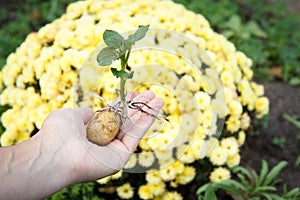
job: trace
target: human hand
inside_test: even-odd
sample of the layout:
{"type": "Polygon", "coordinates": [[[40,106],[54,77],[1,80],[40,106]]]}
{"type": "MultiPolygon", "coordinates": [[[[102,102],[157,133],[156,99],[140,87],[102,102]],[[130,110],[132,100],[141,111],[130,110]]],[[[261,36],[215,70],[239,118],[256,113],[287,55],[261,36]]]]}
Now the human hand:
{"type": "MultiPolygon", "coordinates": [[[[71,184],[79,182],[90,181],[98,179],[112,174],[122,169],[135,149],[141,139],[156,119],[148,114],[135,109],[128,109],[128,115],[129,119],[122,125],[120,133],[118,137],[106,146],[98,146],[88,141],[86,137],[86,125],[93,115],[92,109],[86,108],[79,108],[74,110],[64,109],[60,109],[51,113],[44,123],[40,131],[42,137],[48,145],[56,149],[61,160],[65,163],[65,167],[69,174],[71,184]]],[[[156,115],[163,104],[162,100],[155,97],[154,93],[150,91],[146,91],[140,94],[136,93],[129,94],[127,100],[131,100],[146,103],[151,109],[141,104],[141,107],[147,112],[156,115]]]]}

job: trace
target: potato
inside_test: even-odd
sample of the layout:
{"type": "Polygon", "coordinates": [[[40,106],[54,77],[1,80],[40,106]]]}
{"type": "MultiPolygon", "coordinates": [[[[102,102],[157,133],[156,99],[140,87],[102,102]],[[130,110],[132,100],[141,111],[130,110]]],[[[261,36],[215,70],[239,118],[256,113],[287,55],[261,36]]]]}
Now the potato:
{"type": "Polygon", "coordinates": [[[106,109],[106,110],[97,111],[89,122],[87,126],[87,139],[91,142],[101,146],[105,146],[106,145],[116,138],[119,132],[121,123],[121,120],[120,116],[110,109],[106,109]]]}

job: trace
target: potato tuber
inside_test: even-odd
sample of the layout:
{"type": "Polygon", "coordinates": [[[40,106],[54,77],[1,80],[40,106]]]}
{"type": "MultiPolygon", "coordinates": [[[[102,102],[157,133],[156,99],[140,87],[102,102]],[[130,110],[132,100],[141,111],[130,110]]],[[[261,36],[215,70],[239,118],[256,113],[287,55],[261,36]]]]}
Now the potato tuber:
{"type": "Polygon", "coordinates": [[[111,109],[104,109],[106,110],[97,111],[89,122],[87,126],[87,138],[89,141],[101,146],[105,146],[106,145],[116,138],[119,132],[121,124],[121,117],[111,109]]]}

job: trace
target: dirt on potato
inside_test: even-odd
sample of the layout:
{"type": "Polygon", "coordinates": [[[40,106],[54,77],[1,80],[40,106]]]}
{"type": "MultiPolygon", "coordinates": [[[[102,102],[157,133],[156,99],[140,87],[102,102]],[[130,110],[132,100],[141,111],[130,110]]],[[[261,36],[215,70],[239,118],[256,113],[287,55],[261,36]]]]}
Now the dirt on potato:
{"type": "Polygon", "coordinates": [[[119,132],[121,123],[121,119],[119,115],[112,110],[111,109],[107,109],[105,110],[97,111],[89,122],[87,126],[87,139],[91,142],[101,146],[105,146],[106,145],[116,138],[119,132]]]}

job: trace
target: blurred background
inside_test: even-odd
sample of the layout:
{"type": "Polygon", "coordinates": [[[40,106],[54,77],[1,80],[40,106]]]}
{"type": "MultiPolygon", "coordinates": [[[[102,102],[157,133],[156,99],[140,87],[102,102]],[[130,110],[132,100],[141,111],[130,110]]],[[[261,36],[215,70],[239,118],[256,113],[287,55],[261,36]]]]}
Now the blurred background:
{"type": "MultiPolygon", "coordinates": [[[[174,0],[175,2],[183,4],[189,9],[197,13],[201,13],[207,18],[214,29],[218,32],[224,35],[237,46],[239,50],[244,51],[247,55],[253,59],[256,78],[267,81],[273,78],[279,78],[293,85],[300,85],[300,68],[299,64],[300,54],[300,46],[298,45],[300,40],[300,29],[298,28],[300,23],[300,1],[296,0],[174,0]]],[[[38,29],[47,23],[52,21],[57,18],[64,12],[67,5],[76,0],[14,0],[8,1],[0,0],[0,67],[4,66],[6,58],[25,38],[27,34],[38,29]]]]}
{"type": "MultiPolygon", "coordinates": [[[[261,160],[265,159],[272,166],[283,160],[287,160],[289,164],[280,176],[289,187],[298,187],[300,183],[299,179],[300,175],[300,55],[300,0],[173,0],[180,3],[189,9],[206,17],[214,30],[222,34],[235,44],[235,46],[253,60],[254,79],[265,86],[265,92],[271,103],[270,114],[261,120],[255,122],[247,141],[242,150],[242,166],[251,166],[257,171],[261,166],[261,160]]],[[[67,5],[76,0],[12,0],[8,1],[0,0],[0,70],[5,64],[7,56],[17,48],[24,40],[28,33],[36,31],[41,27],[57,18],[63,14],[67,5]]],[[[6,108],[0,106],[0,115],[6,108]]],[[[3,130],[0,126],[0,136],[3,130]]]]}

